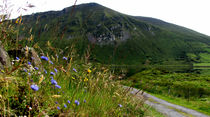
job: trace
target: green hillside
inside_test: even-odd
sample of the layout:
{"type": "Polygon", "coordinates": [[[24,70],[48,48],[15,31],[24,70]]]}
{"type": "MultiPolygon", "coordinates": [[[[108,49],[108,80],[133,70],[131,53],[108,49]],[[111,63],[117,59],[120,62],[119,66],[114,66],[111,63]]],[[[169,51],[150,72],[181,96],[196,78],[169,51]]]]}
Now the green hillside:
{"type": "Polygon", "coordinates": [[[62,48],[71,47],[72,43],[76,48],[79,55],[83,57],[89,47],[90,59],[101,63],[110,64],[143,64],[148,61],[153,64],[160,64],[167,63],[167,61],[181,61],[185,63],[196,62],[201,62],[200,60],[202,53],[208,54],[208,48],[210,41],[210,37],[196,32],[189,29],[165,22],[157,19],[142,17],[136,17],[123,14],[115,11],[95,3],[90,3],[88,4],[82,4],[75,7],[70,7],[66,8],[61,11],[52,11],[34,14],[23,17],[23,22],[26,27],[26,32],[21,32],[21,36],[28,35],[28,31],[31,27],[33,29],[31,33],[35,36],[34,41],[40,43],[40,46],[45,46],[47,41],[49,41],[56,47],[62,48]],[[192,55],[196,58],[192,58],[192,56],[187,55],[192,55]]]}

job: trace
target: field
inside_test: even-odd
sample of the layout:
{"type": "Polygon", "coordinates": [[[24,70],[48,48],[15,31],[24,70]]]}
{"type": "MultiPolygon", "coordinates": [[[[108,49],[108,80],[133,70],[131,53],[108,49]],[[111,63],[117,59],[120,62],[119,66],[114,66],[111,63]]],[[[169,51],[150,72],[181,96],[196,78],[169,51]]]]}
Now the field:
{"type": "Polygon", "coordinates": [[[145,70],[130,77],[123,81],[122,82],[126,85],[142,89],[156,96],[164,99],[169,101],[170,102],[184,106],[207,114],[210,115],[210,76],[206,75],[202,75],[193,73],[173,73],[163,70],[152,69],[148,70],[145,70]]]}

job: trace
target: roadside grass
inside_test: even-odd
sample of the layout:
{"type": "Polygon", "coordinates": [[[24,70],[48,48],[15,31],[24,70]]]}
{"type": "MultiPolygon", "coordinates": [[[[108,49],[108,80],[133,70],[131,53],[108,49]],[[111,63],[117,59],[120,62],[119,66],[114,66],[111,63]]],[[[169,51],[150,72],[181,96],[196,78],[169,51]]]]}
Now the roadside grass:
{"type": "Polygon", "coordinates": [[[145,104],[145,106],[144,104],[145,108],[149,108],[145,111],[145,117],[166,117],[166,116],[158,112],[158,111],[151,107],[145,104]]]}
{"type": "MultiPolygon", "coordinates": [[[[179,98],[167,95],[168,96],[158,94],[150,93],[148,94],[150,94],[164,100],[174,104],[182,106],[188,108],[192,109],[205,114],[210,115],[210,111],[207,109],[203,108],[202,108],[205,104],[206,106],[206,108],[208,108],[210,104],[208,104],[204,101],[201,100],[203,99],[199,100],[191,100],[189,101],[183,98],[179,98]]],[[[210,98],[208,98],[204,99],[209,101],[210,99],[210,98]]]]}
{"type": "Polygon", "coordinates": [[[122,84],[132,87],[138,88],[150,93],[151,94],[156,94],[156,95],[164,97],[164,100],[168,100],[173,103],[187,107],[209,115],[210,113],[210,84],[209,85],[210,76],[208,75],[203,75],[192,73],[175,73],[169,72],[165,70],[151,69],[147,69],[128,78],[122,81],[122,84]]]}

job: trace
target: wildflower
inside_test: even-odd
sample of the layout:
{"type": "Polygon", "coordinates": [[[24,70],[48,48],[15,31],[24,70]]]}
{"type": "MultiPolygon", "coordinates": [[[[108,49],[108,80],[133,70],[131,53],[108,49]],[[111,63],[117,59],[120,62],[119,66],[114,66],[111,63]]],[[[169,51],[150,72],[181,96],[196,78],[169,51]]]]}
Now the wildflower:
{"type": "Polygon", "coordinates": [[[84,82],[87,82],[88,80],[88,78],[86,78],[85,77],[84,82]]]}
{"type": "Polygon", "coordinates": [[[50,60],[50,64],[53,64],[52,60],[51,62],[50,60]]]}
{"type": "Polygon", "coordinates": [[[80,104],[78,100],[75,100],[75,104],[78,106],[80,104]]]}
{"type": "Polygon", "coordinates": [[[60,108],[61,107],[57,106],[57,109],[60,110],[60,108]]]}
{"type": "Polygon", "coordinates": [[[58,104],[57,100],[55,103],[58,104]]]}
{"type": "Polygon", "coordinates": [[[33,82],[34,82],[32,78],[30,81],[33,82]]]}
{"type": "Polygon", "coordinates": [[[33,84],[32,86],[31,84],[31,89],[35,91],[38,91],[39,89],[39,87],[37,85],[33,84]]]}
{"type": "Polygon", "coordinates": [[[51,84],[56,85],[57,85],[57,84],[56,80],[52,79],[51,80],[51,84]]]}
{"type": "Polygon", "coordinates": [[[28,62],[28,65],[31,65],[31,62],[28,62]]]}
{"type": "Polygon", "coordinates": [[[68,105],[64,104],[64,107],[67,108],[67,106],[68,105]]]}
{"type": "Polygon", "coordinates": [[[64,60],[67,60],[67,57],[63,57],[64,60]]]}
{"type": "Polygon", "coordinates": [[[32,107],[27,108],[29,109],[30,112],[32,109],[32,107]]]}
{"type": "Polygon", "coordinates": [[[48,71],[44,70],[45,74],[47,74],[47,72],[48,71]]]}
{"type": "Polygon", "coordinates": [[[35,70],[39,70],[39,68],[38,67],[34,67],[35,70]]]}
{"type": "Polygon", "coordinates": [[[31,76],[31,73],[29,71],[28,75],[31,76]]]}
{"type": "Polygon", "coordinates": [[[36,58],[32,57],[30,58],[33,60],[36,58]]]}
{"type": "Polygon", "coordinates": [[[19,57],[15,57],[17,58],[15,59],[19,61],[20,60],[19,57]]]}
{"type": "Polygon", "coordinates": [[[73,71],[77,72],[78,71],[74,68],[73,67],[73,71]]]}
{"type": "Polygon", "coordinates": [[[58,70],[55,68],[54,69],[54,70],[57,74],[58,70]]]}
{"type": "Polygon", "coordinates": [[[56,84],[55,87],[60,89],[62,87],[56,84]]]}
{"type": "Polygon", "coordinates": [[[70,104],[70,103],[69,99],[67,102],[70,104]]]}
{"type": "Polygon", "coordinates": [[[23,71],[26,72],[27,72],[27,69],[24,68],[23,71]]]}
{"type": "Polygon", "coordinates": [[[41,56],[41,59],[48,61],[48,57],[44,56],[41,56]]]}
{"type": "Polygon", "coordinates": [[[86,103],[86,100],[84,98],[84,103],[86,103]]]}
{"type": "Polygon", "coordinates": [[[117,105],[121,108],[123,106],[120,104],[117,105]]]}
{"type": "Polygon", "coordinates": [[[53,79],[53,76],[50,76],[51,79],[53,79]]]}
{"type": "Polygon", "coordinates": [[[54,72],[50,72],[51,75],[55,75],[55,73],[54,72]]]}
{"type": "Polygon", "coordinates": [[[91,70],[90,69],[86,70],[89,72],[87,73],[91,73],[91,70]]]}

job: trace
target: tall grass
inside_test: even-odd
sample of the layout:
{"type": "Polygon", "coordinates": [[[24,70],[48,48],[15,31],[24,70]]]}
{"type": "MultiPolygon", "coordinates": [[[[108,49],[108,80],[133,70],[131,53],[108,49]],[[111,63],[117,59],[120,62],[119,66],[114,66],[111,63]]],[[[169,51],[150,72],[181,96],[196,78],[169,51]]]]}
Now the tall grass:
{"type": "Polygon", "coordinates": [[[20,16],[15,22],[10,21],[2,15],[1,20],[1,33],[0,37],[4,47],[6,50],[15,49],[16,51],[21,48],[25,47],[25,51],[26,55],[24,56],[17,54],[10,57],[14,58],[11,69],[2,69],[0,76],[0,115],[3,116],[144,116],[144,111],[143,100],[134,98],[116,82],[113,81],[113,75],[110,70],[98,64],[93,64],[88,61],[88,54],[82,59],[77,59],[77,52],[75,52],[73,46],[65,56],[60,48],[55,48],[51,46],[50,42],[46,45],[48,51],[44,51],[37,45],[39,44],[31,45],[31,41],[33,40],[33,36],[20,40],[18,34],[19,30],[18,26],[22,24],[20,16]],[[29,53],[31,46],[35,47],[39,53],[41,52],[40,58],[33,58],[29,53]],[[34,63],[35,59],[41,59],[41,64],[34,63]]]}

